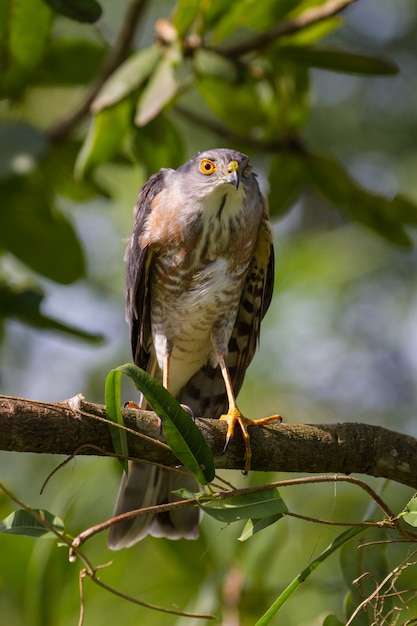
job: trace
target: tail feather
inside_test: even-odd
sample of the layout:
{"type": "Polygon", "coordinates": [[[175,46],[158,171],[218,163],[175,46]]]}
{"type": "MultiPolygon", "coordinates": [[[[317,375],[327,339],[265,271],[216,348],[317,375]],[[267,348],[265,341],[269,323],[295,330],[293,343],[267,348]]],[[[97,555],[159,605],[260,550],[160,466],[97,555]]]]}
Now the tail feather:
{"type": "MultiPolygon", "coordinates": [[[[193,476],[147,464],[133,462],[129,464],[129,475],[123,477],[115,507],[114,516],[138,509],[178,501],[178,497],[172,494],[173,490],[184,488],[192,492],[198,491],[199,487],[193,476]]],[[[195,507],[185,507],[180,509],[157,514],[144,514],[119,522],[110,528],[108,543],[109,549],[116,550],[131,546],[149,534],[156,537],[167,537],[171,539],[196,539],[199,533],[200,511],[195,507]]]]}

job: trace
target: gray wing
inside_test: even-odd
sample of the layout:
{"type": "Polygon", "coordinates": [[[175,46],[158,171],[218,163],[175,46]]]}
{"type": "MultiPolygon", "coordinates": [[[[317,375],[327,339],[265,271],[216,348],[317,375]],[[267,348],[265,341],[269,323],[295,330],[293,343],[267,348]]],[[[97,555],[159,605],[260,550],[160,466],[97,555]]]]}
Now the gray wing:
{"type": "Polygon", "coordinates": [[[148,246],[144,247],[140,246],[140,238],[147,218],[152,209],[152,202],[164,187],[164,171],[162,170],[150,177],[140,191],[135,210],[135,217],[132,235],[125,254],[126,268],[126,319],[130,327],[132,353],[135,364],[146,370],[148,366],[150,356],[151,340],[149,274],[151,258],[151,253],[148,246]]]}

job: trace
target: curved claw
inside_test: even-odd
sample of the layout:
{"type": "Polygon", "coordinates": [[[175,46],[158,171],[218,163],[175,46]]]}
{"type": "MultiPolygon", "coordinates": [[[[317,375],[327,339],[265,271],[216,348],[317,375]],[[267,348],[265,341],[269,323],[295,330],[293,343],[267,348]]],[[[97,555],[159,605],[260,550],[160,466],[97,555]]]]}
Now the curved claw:
{"type": "Polygon", "coordinates": [[[243,472],[247,474],[250,469],[252,454],[250,443],[250,436],[248,432],[248,427],[255,426],[264,425],[274,421],[282,422],[282,418],[279,414],[257,420],[252,420],[243,416],[237,407],[229,407],[228,413],[220,416],[220,419],[226,421],[228,425],[225,444],[223,449],[223,453],[225,452],[230,441],[233,436],[236,423],[238,423],[240,427],[244,440],[245,446],[245,452],[244,459],[245,463],[243,472]]]}

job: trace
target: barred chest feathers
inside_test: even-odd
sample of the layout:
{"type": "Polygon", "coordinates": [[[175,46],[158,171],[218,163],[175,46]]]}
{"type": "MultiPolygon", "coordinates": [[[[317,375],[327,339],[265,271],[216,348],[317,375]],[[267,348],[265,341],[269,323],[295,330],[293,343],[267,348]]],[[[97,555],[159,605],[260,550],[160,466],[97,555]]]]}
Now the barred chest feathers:
{"type": "MultiPolygon", "coordinates": [[[[158,364],[162,370],[166,354],[170,352],[170,390],[174,395],[209,359],[215,365],[211,337],[212,331],[221,327],[226,347],[233,329],[239,305],[242,287],[253,252],[253,230],[259,223],[258,207],[245,205],[245,189],[241,186],[238,192],[230,188],[215,189],[209,196],[201,199],[197,211],[195,205],[176,213],[176,217],[171,221],[167,215],[159,230],[158,242],[154,238],[151,271],[151,321],[153,341],[158,364]]],[[[155,238],[155,227],[152,231],[155,238]]],[[[143,239],[147,236],[144,230],[143,239]]]]}

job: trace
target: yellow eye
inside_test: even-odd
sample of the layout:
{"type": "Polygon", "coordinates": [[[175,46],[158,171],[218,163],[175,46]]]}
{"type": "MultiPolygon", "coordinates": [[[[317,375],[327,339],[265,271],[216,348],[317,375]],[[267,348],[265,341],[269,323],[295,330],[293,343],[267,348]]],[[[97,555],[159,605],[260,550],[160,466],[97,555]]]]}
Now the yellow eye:
{"type": "Polygon", "coordinates": [[[215,163],[207,159],[203,159],[200,163],[200,172],[206,175],[210,175],[211,174],[218,169],[217,168],[215,164],[215,163]]]}

